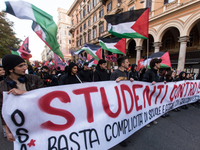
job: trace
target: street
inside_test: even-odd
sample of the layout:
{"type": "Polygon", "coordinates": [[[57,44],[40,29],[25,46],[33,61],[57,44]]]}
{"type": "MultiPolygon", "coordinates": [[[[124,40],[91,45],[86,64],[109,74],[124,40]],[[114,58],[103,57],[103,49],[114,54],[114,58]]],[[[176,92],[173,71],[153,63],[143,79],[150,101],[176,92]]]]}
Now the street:
{"type": "MultiPolygon", "coordinates": [[[[200,111],[199,107],[195,106],[189,105],[189,109],[185,110],[183,109],[182,108],[180,112],[175,112],[173,111],[169,112],[170,116],[170,117],[165,118],[159,117],[161,118],[157,119],[158,123],[157,125],[151,124],[150,128],[145,127],[138,131],[127,139],[128,143],[128,147],[122,148],[122,147],[118,145],[110,149],[111,150],[119,150],[123,149],[128,150],[179,150],[199,150],[200,148],[200,111]]],[[[1,131],[0,138],[0,150],[12,150],[13,145],[12,143],[7,141],[3,136],[2,132],[1,131]]],[[[0,128],[2,129],[2,127],[0,124],[0,128]]]]}

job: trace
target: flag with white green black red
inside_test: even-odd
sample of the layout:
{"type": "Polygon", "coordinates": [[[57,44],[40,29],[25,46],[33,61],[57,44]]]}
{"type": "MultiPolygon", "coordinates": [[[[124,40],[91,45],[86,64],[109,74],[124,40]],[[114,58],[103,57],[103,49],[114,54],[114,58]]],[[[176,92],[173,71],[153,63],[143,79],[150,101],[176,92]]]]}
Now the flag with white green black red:
{"type": "Polygon", "coordinates": [[[138,66],[137,70],[141,69],[142,67],[149,66],[150,63],[152,59],[156,58],[161,59],[162,59],[161,66],[159,67],[163,68],[167,68],[171,67],[171,63],[170,59],[169,52],[156,52],[158,53],[154,53],[149,56],[148,59],[142,59],[138,61],[138,66]]]}
{"type": "Polygon", "coordinates": [[[53,20],[53,17],[47,13],[33,5],[27,2],[23,1],[7,1],[5,2],[6,6],[6,12],[20,19],[26,19],[31,20],[33,21],[32,26],[33,31],[40,37],[51,50],[63,60],[64,60],[63,54],[62,53],[59,48],[60,47],[57,41],[57,37],[56,39],[57,33],[57,26],[53,20]]]}
{"type": "Polygon", "coordinates": [[[118,14],[111,15],[107,15],[104,17],[108,24],[108,32],[117,37],[124,38],[137,38],[148,39],[149,18],[149,8],[145,8],[145,9],[132,10],[128,11],[118,14]]]}
{"type": "Polygon", "coordinates": [[[113,53],[118,54],[126,54],[126,40],[125,38],[113,37],[111,38],[98,38],[99,42],[99,45],[103,47],[101,48],[104,49],[113,53]]]}

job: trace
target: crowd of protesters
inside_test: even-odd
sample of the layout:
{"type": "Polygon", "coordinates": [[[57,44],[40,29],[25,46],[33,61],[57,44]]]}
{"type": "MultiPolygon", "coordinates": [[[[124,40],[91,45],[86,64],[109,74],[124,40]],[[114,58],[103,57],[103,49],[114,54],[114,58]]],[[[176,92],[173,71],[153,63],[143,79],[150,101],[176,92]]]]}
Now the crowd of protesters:
{"type": "MultiPolygon", "coordinates": [[[[200,79],[200,77],[192,73],[187,73],[183,71],[178,74],[175,69],[167,68],[160,68],[162,60],[156,58],[151,60],[150,65],[150,70],[148,67],[144,67],[137,71],[137,65],[135,64],[129,65],[128,57],[124,56],[118,58],[117,63],[119,68],[115,70],[113,68],[107,69],[107,62],[103,59],[99,60],[97,66],[88,67],[88,62],[80,61],[75,62],[70,62],[68,66],[65,67],[65,70],[61,71],[59,67],[50,70],[48,66],[43,66],[40,68],[33,67],[30,65],[27,66],[24,60],[20,57],[15,55],[10,54],[4,56],[2,60],[3,66],[0,66],[0,103],[0,111],[2,107],[2,98],[3,100],[2,91],[10,91],[7,93],[11,93],[16,95],[20,95],[28,91],[39,88],[44,87],[72,84],[78,83],[93,82],[113,80],[114,81],[119,82],[122,80],[130,80],[130,82],[137,81],[149,82],[155,84],[158,82],[162,82],[166,83],[169,82],[173,82],[185,80],[193,80],[200,79]],[[25,73],[28,68],[28,74],[25,73]]],[[[2,118],[2,122],[4,126],[6,135],[8,140],[11,141],[15,140],[2,118]]],[[[124,147],[128,145],[125,140],[119,144],[124,147]]],[[[166,118],[170,114],[166,113],[162,117],[166,118]]],[[[186,105],[181,108],[186,109],[189,107],[186,105]]],[[[177,108],[173,111],[180,111],[180,108],[177,108]]],[[[153,121],[154,124],[157,124],[157,121],[153,121]]],[[[146,127],[150,127],[149,123],[146,127]]]]}

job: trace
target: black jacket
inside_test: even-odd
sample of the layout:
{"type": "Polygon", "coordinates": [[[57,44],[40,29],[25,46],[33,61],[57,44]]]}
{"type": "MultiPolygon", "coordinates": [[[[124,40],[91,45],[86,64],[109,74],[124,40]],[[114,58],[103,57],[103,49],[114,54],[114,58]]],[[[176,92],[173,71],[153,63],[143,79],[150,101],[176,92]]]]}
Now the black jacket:
{"type": "Polygon", "coordinates": [[[82,82],[79,76],[77,75],[71,75],[72,68],[75,66],[78,66],[74,63],[71,63],[69,64],[68,73],[65,74],[60,76],[58,83],[59,85],[72,84],[77,83],[81,83],[82,82]]]}
{"type": "Polygon", "coordinates": [[[134,70],[134,69],[136,65],[137,64],[132,64],[131,69],[131,70],[128,74],[128,79],[133,78],[135,80],[139,80],[138,71],[134,70]]]}
{"type": "Polygon", "coordinates": [[[92,82],[92,74],[90,70],[81,70],[79,73],[79,75],[83,82],[92,82]]]}
{"type": "Polygon", "coordinates": [[[187,80],[185,79],[187,78],[182,76],[184,72],[186,77],[186,74],[183,70],[179,75],[179,77],[175,80],[178,81],[187,80]]]}
{"type": "Polygon", "coordinates": [[[156,69],[152,68],[153,69],[150,69],[144,73],[146,74],[143,75],[143,77],[142,81],[149,82],[153,82],[153,81],[157,82],[161,81],[159,79],[158,71],[156,69]]]}
{"type": "Polygon", "coordinates": [[[105,81],[109,80],[107,71],[103,69],[102,69],[98,66],[97,65],[96,71],[94,73],[94,80],[95,82],[100,81],[105,81]]]}

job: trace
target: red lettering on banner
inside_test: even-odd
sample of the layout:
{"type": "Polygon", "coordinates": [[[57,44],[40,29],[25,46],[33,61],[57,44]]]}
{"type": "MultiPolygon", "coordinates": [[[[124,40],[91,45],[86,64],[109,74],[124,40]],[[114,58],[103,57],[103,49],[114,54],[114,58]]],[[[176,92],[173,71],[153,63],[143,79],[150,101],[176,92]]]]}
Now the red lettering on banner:
{"type": "Polygon", "coordinates": [[[187,87],[186,88],[186,92],[184,96],[185,97],[186,97],[188,88],[188,84],[190,84],[190,82],[186,82],[187,87]]]}
{"type": "Polygon", "coordinates": [[[116,86],[115,85],[115,90],[117,95],[118,101],[118,109],[116,113],[113,113],[110,109],[107,97],[105,91],[105,90],[102,86],[100,89],[102,101],[103,108],[106,114],[111,117],[114,118],[118,117],[118,116],[120,113],[122,108],[121,105],[121,99],[119,93],[118,87],[116,86]]]}
{"type": "Polygon", "coordinates": [[[133,97],[132,93],[129,87],[130,86],[124,85],[126,84],[122,84],[120,85],[123,99],[125,109],[125,113],[128,114],[132,112],[134,104],[133,97]],[[129,110],[128,111],[126,99],[124,91],[127,91],[129,93],[131,100],[131,106],[129,110]]]}
{"type": "Polygon", "coordinates": [[[190,87],[189,85],[190,88],[187,96],[191,96],[191,95],[193,88],[193,84],[194,83],[190,82],[190,87]]]}
{"type": "Polygon", "coordinates": [[[159,92],[155,100],[155,104],[157,104],[157,100],[161,93],[163,88],[164,88],[164,85],[158,85],[157,89],[159,89],[159,92]]]}
{"type": "Polygon", "coordinates": [[[197,90],[197,93],[200,93],[199,88],[200,90],[200,82],[199,82],[197,90]]]}
{"type": "Polygon", "coordinates": [[[138,106],[138,104],[139,96],[135,94],[137,93],[134,91],[138,88],[142,88],[144,86],[139,84],[134,84],[132,87],[133,92],[135,101],[136,109],[136,111],[142,110],[142,105],[138,106]]]}
{"type": "Polygon", "coordinates": [[[66,103],[71,102],[70,99],[69,95],[66,92],[62,91],[53,91],[41,97],[38,102],[39,108],[43,111],[49,114],[56,115],[64,117],[67,121],[67,123],[63,125],[61,125],[55,124],[50,121],[44,122],[46,123],[41,124],[41,127],[49,130],[58,131],[66,130],[68,128],[72,126],[75,120],[75,117],[69,112],[65,110],[54,108],[50,106],[50,102],[51,103],[53,99],[58,98],[61,102],[66,103]]]}
{"type": "Polygon", "coordinates": [[[175,83],[172,91],[170,95],[170,101],[172,102],[175,97],[175,91],[177,88],[177,84],[176,86],[175,83]]]}
{"type": "Polygon", "coordinates": [[[94,121],[93,114],[93,108],[92,106],[90,93],[97,92],[98,92],[98,91],[97,87],[87,87],[89,88],[85,88],[74,90],[72,92],[77,95],[84,94],[85,101],[87,110],[87,119],[89,123],[93,122],[94,121]]]}
{"type": "Polygon", "coordinates": [[[144,90],[143,93],[144,104],[144,108],[146,108],[145,95],[146,94],[147,101],[149,106],[151,106],[151,99],[156,90],[156,86],[154,86],[154,89],[150,95],[149,97],[149,95],[150,89],[148,85],[147,85],[144,90]]]}
{"type": "Polygon", "coordinates": [[[160,102],[160,104],[161,104],[166,96],[168,89],[168,85],[166,85],[165,93],[163,97],[160,102]]]}

